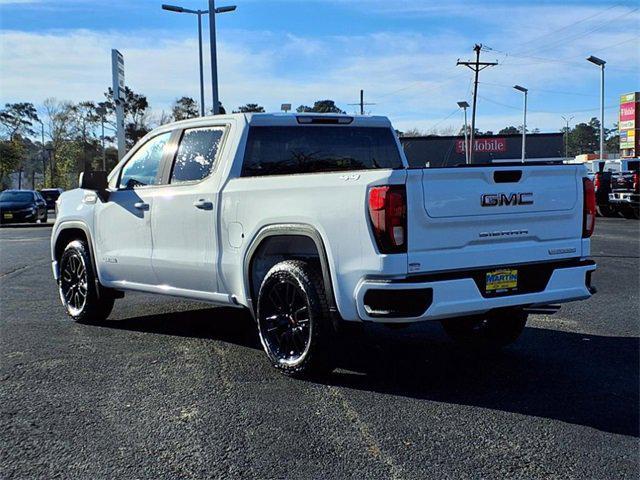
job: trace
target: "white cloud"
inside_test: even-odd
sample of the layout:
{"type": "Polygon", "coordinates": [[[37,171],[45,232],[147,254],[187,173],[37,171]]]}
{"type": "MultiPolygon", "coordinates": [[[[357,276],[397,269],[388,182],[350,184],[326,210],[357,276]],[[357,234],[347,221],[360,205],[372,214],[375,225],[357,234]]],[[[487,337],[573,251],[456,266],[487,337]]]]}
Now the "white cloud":
{"type": "MultiPolygon", "coordinates": [[[[322,37],[265,31],[221,30],[219,50],[220,96],[228,110],[248,102],[258,102],[270,110],[277,110],[281,103],[308,104],[318,99],[331,98],[348,111],[354,111],[360,88],[365,89],[365,100],[377,103],[367,108],[374,113],[389,115],[399,129],[460,126],[462,115],[453,114],[458,100],[470,99],[471,71],[455,65],[457,58],[470,58],[475,32],[439,30],[430,33],[381,31],[368,34],[322,37]]],[[[614,103],[618,94],[637,89],[640,54],[633,39],[638,33],[632,26],[639,21],[637,12],[599,29],[585,21],[579,28],[560,30],[570,22],[588,17],[604,9],[571,5],[512,6],[506,19],[504,4],[490,4],[481,9],[477,4],[454,2],[432,7],[430,3],[400,1],[393,15],[445,15],[472,17],[483,27],[481,39],[496,50],[483,52],[483,59],[500,61],[500,65],[481,73],[478,126],[483,130],[521,124],[521,97],[509,87],[517,82],[530,88],[530,128],[559,129],[561,112],[576,112],[577,122],[598,114],[598,72],[583,59],[592,52],[607,59],[608,103],[614,103]],[[536,38],[540,47],[556,45],[545,52],[527,52],[536,38]],[[576,41],[554,44],[568,35],[575,35],[590,31],[576,41]],[[520,51],[520,56],[505,55],[501,52],[520,51]]],[[[175,38],[175,32],[154,30],[98,32],[83,29],[45,32],[0,31],[0,61],[3,73],[0,79],[0,101],[32,101],[39,104],[49,96],[71,100],[100,99],[111,81],[110,48],[118,48],[124,54],[127,83],[136,91],[146,94],[155,110],[167,109],[174,99],[183,95],[199,98],[197,43],[192,36],[175,38]]],[[[388,2],[370,1],[342,3],[354,8],[387,8],[388,2]]],[[[615,18],[622,11],[617,7],[606,12],[608,18],[615,18]]],[[[206,80],[206,97],[209,104],[210,90],[206,80]]],[[[615,111],[607,111],[608,118],[614,119],[615,111]]],[[[206,60],[206,79],[210,66],[206,60]]]]}

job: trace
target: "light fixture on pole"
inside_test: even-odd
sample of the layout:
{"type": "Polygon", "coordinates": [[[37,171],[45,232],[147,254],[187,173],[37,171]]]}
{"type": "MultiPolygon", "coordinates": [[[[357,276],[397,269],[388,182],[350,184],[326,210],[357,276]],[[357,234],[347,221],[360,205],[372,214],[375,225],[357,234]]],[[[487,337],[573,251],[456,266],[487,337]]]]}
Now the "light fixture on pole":
{"type": "Polygon", "coordinates": [[[209,17],[210,39],[211,70],[212,78],[212,90],[213,114],[215,115],[219,113],[218,83],[217,66],[216,36],[215,31],[215,14],[230,12],[236,10],[236,6],[225,6],[217,8],[215,6],[215,0],[209,0],[209,17]]]}
{"type": "Polygon", "coordinates": [[[204,91],[203,66],[202,43],[202,15],[209,13],[208,10],[192,10],[173,5],[163,4],[161,9],[178,13],[188,13],[197,15],[198,23],[198,35],[199,57],[199,69],[200,91],[200,116],[204,116],[204,91]]]}
{"type": "Polygon", "coordinates": [[[465,101],[460,101],[456,103],[459,107],[463,109],[464,113],[464,146],[465,158],[466,164],[469,164],[469,159],[470,157],[469,152],[470,148],[469,147],[468,137],[467,114],[467,108],[469,108],[469,103],[465,101]]]}
{"type": "Polygon", "coordinates": [[[522,142],[522,149],[521,160],[524,164],[526,155],[526,125],[527,103],[528,89],[519,85],[515,85],[513,88],[523,93],[524,93],[524,100],[523,119],[522,142]]]}
{"type": "Polygon", "coordinates": [[[605,79],[604,75],[606,61],[594,56],[589,56],[586,60],[600,67],[601,71],[600,100],[600,160],[604,160],[604,89],[604,83],[605,79]]]}

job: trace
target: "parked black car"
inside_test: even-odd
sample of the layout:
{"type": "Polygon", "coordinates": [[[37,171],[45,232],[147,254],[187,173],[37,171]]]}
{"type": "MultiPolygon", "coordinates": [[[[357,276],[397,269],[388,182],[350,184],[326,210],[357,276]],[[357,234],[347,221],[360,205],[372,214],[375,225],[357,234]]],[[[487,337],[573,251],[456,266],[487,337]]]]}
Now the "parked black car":
{"type": "Polygon", "coordinates": [[[60,188],[49,188],[40,190],[40,194],[42,195],[46,202],[48,210],[55,210],[55,203],[61,194],[64,190],[60,188]]]}
{"type": "Polygon", "coordinates": [[[31,190],[6,190],[0,193],[0,223],[19,223],[28,222],[35,223],[38,221],[47,222],[47,208],[45,199],[41,196],[39,192],[31,190]]]}

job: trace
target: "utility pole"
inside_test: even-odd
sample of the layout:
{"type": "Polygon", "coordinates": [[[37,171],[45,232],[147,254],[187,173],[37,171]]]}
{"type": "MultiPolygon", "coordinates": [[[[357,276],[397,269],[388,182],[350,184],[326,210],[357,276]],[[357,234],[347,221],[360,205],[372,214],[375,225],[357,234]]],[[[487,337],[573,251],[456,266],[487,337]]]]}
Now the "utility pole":
{"type": "Polygon", "coordinates": [[[565,159],[568,159],[568,146],[569,126],[569,122],[575,117],[573,116],[566,118],[565,116],[561,116],[561,117],[565,122],[566,126],[565,133],[565,159]]]}
{"type": "Polygon", "coordinates": [[[477,44],[473,47],[476,54],[476,59],[474,62],[470,61],[465,62],[457,61],[456,66],[463,65],[471,69],[475,73],[474,80],[473,107],[472,105],[472,120],[470,138],[470,142],[469,163],[473,164],[473,156],[475,137],[475,124],[476,116],[477,96],[479,72],[488,67],[497,65],[497,62],[480,62],[480,53],[482,48],[482,44],[477,44]]]}
{"type": "Polygon", "coordinates": [[[364,115],[364,107],[367,105],[377,105],[374,103],[365,103],[364,100],[364,91],[362,88],[360,91],[360,99],[359,103],[355,103],[347,104],[354,106],[359,105],[360,107],[360,115],[364,115]]]}

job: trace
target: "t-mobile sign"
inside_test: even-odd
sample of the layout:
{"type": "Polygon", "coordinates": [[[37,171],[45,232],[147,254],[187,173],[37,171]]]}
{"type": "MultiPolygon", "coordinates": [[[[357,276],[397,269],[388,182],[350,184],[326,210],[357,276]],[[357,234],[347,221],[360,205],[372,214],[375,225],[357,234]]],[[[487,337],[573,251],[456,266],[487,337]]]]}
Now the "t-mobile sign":
{"type": "MultiPolygon", "coordinates": [[[[481,139],[475,139],[473,149],[474,152],[507,152],[507,144],[505,138],[483,138],[481,139]]],[[[464,139],[461,139],[456,142],[456,152],[460,154],[465,152],[465,144],[464,139]]]]}

